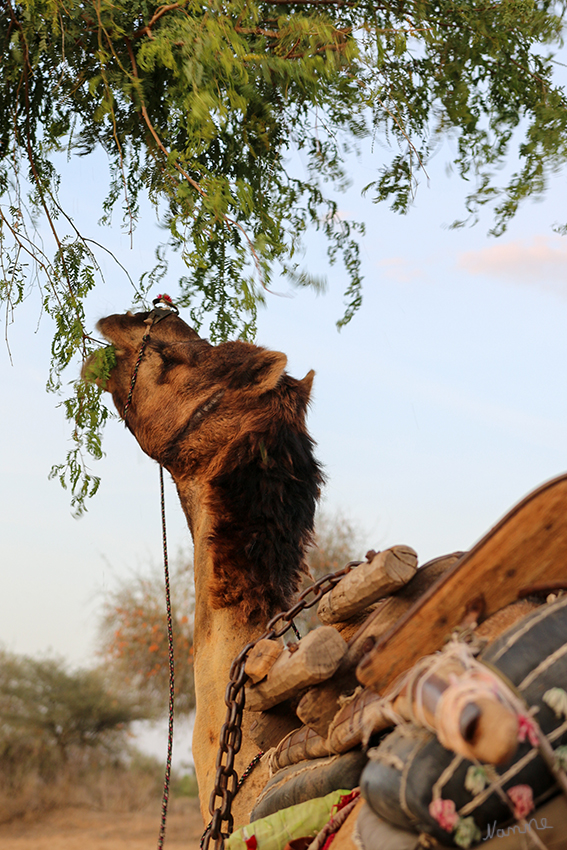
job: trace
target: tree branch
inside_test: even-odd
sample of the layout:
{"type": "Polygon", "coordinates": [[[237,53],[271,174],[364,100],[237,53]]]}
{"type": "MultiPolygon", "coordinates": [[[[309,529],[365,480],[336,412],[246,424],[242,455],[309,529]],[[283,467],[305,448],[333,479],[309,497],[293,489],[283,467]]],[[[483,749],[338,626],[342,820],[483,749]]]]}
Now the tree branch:
{"type": "MultiPolygon", "coordinates": [[[[229,218],[226,214],[222,214],[222,219],[226,225],[236,227],[244,236],[247,242],[253,258],[262,286],[267,289],[261,267],[260,259],[255,249],[253,244],[245,230],[236,220],[229,218]]],[[[154,139],[160,151],[169,159],[169,153],[157,133],[149,117],[145,104],[141,100],[141,109],[144,120],[154,139]]],[[[180,164],[176,161],[174,165],[176,169],[203,198],[208,198],[206,191],[182,168],[180,164]]],[[[132,65],[134,76],[139,80],[136,63],[131,43],[127,37],[125,41],[132,65]]]]}
{"type": "Polygon", "coordinates": [[[149,38],[153,38],[151,31],[152,26],[165,14],[169,11],[179,8],[184,4],[176,2],[168,5],[160,6],[154,14],[146,26],[134,32],[132,37],[137,38],[147,34],[149,38]]]}

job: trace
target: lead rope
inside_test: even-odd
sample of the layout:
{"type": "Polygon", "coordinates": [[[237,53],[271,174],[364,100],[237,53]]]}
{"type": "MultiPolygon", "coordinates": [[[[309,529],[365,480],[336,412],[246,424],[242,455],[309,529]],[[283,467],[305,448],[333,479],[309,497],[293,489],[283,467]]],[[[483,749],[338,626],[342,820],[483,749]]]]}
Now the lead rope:
{"type": "MultiPolygon", "coordinates": [[[[170,787],[173,740],[174,706],[174,658],[172,617],[167,545],[163,467],[160,464],[160,483],[162,534],[167,622],[169,673],[168,736],[166,765],[163,787],[161,821],[158,842],[158,850],[163,850],[166,826],[170,787]]],[[[142,339],[137,359],[133,371],[127,399],[122,412],[122,418],[126,423],[126,415],[130,407],[140,365],[149,339],[152,326],[166,316],[179,313],[169,296],[164,294],[153,300],[154,309],[150,313],[148,317],[148,328],[142,339]]]]}
{"type": "Polygon", "coordinates": [[[163,468],[160,464],[160,481],[161,503],[162,531],[166,604],[167,616],[168,649],[169,663],[169,692],[167,756],[163,790],[162,803],[161,823],[158,841],[158,850],[162,850],[164,845],[170,785],[173,739],[174,707],[174,662],[173,635],[170,590],[166,530],[164,483],[163,468]]]}

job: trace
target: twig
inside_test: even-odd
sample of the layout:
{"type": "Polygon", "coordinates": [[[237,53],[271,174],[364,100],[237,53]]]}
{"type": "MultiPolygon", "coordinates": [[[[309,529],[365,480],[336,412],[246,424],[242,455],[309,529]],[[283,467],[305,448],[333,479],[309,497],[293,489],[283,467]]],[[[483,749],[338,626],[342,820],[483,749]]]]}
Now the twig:
{"type": "Polygon", "coordinates": [[[419,164],[425,175],[428,181],[430,179],[424,164],[416,148],[399,119],[383,102],[380,97],[376,96],[376,100],[389,115],[397,125],[408,144],[415,154],[419,164]]]}
{"type": "MultiPolygon", "coordinates": [[[[260,260],[252,242],[244,229],[238,222],[233,219],[229,218],[226,214],[222,214],[222,218],[225,224],[238,228],[245,238],[249,247],[261,282],[264,289],[267,289],[261,267],[260,260]]],[[[141,100],[141,110],[146,124],[156,142],[159,149],[167,158],[169,154],[160,138],[149,117],[145,104],[141,100]]],[[[176,169],[205,200],[208,196],[205,190],[182,168],[180,164],[176,161],[174,164],[176,169]]],[[[126,37],[125,41],[132,65],[134,76],[139,80],[135,58],[132,48],[131,42],[126,37]]]]}
{"type": "Polygon", "coordinates": [[[156,11],[146,26],[134,32],[132,37],[137,38],[147,34],[149,38],[152,38],[151,27],[167,12],[181,7],[183,4],[178,2],[162,6],[156,11]]]}

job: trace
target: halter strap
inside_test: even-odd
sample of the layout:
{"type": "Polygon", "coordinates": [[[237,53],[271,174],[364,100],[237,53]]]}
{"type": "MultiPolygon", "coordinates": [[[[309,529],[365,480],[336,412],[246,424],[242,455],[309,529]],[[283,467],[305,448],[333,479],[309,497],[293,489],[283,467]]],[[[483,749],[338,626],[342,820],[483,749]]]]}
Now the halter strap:
{"type": "Polygon", "coordinates": [[[133,371],[127,399],[122,412],[122,418],[126,422],[126,415],[130,406],[140,364],[143,358],[152,327],[164,318],[171,315],[178,315],[179,311],[173,302],[170,296],[166,294],[160,294],[153,301],[154,308],[150,312],[144,323],[149,326],[143,337],[137,359],[133,371]]]}

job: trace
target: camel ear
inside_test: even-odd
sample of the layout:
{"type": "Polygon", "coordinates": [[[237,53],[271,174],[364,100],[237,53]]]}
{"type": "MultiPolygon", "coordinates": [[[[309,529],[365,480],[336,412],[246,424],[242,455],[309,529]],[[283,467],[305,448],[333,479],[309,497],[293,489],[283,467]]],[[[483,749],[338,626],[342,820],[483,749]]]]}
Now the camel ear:
{"type": "Polygon", "coordinates": [[[252,382],[260,393],[266,392],[275,388],[279,381],[287,364],[287,356],[281,352],[264,350],[257,353],[254,359],[252,370],[253,375],[252,382]]]}
{"type": "Polygon", "coordinates": [[[308,406],[312,389],[313,381],[315,374],[314,370],[310,370],[303,379],[296,382],[297,392],[297,408],[298,412],[304,415],[308,406]]]}
{"type": "Polygon", "coordinates": [[[306,402],[308,402],[311,395],[313,382],[315,374],[315,370],[310,370],[306,375],[299,383],[304,394],[306,398],[306,402]]]}

